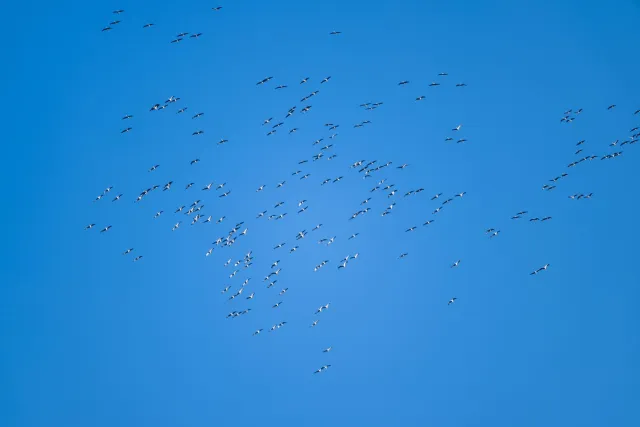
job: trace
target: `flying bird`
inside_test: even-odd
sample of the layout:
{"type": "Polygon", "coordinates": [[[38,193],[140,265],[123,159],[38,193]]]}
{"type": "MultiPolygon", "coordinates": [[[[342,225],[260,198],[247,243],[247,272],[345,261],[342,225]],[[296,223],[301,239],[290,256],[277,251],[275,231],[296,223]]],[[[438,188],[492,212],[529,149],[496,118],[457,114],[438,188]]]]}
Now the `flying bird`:
{"type": "Polygon", "coordinates": [[[551,264],[545,264],[545,265],[537,269],[530,273],[530,275],[535,275],[543,271],[547,270],[550,265],[551,264]]]}
{"type": "Polygon", "coordinates": [[[328,369],[331,365],[325,365],[321,367],[315,371],[314,370],[314,374],[316,373],[320,373],[328,369]]]}

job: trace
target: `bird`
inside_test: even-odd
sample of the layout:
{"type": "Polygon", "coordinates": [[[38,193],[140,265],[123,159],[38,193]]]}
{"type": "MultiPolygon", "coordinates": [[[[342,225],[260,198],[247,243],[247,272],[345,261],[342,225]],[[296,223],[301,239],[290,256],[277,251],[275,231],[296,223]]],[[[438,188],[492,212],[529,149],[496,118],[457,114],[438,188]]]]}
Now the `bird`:
{"type": "Polygon", "coordinates": [[[256,83],[256,85],[262,85],[266,83],[272,79],[274,78],[271,76],[269,77],[264,78],[256,83]]]}
{"type": "Polygon", "coordinates": [[[535,275],[541,272],[542,271],[546,271],[550,265],[551,264],[545,264],[545,265],[531,272],[530,275],[535,275]]]}
{"type": "Polygon", "coordinates": [[[321,367],[315,371],[314,370],[314,374],[316,373],[320,373],[328,369],[331,365],[325,365],[321,367]]]}

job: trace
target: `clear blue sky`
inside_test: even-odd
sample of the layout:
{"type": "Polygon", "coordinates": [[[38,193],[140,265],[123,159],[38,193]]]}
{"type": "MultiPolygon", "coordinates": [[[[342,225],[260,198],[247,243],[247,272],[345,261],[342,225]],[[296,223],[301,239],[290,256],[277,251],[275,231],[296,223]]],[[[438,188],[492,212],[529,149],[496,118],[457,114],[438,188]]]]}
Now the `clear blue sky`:
{"type": "Polygon", "coordinates": [[[9,427],[72,426],[354,426],[638,426],[640,396],[637,243],[639,145],[609,148],[611,141],[629,139],[631,128],[640,125],[640,110],[638,2],[438,1],[221,2],[222,9],[214,13],[212,1],[161,2],[42,2],[5,4],[2,80],[3,154],[0,158],[3,233],[0,278],[0,425],[9,427]],[[205,217],[227,216],[223,224],[189,224],[191,218],[173,210],[201,198],[205,217]],[[205,257],[212,242],[241,220],[249,234],[205,257]],[[380,216],[393,197],[367,191],[384,177],[400,191],[391,215],[380,216]],[[365,180],[348,165],[362,159],[394,164],[365,180]],[[238,259],[252,249],[254,264],[231,279],[223,261],[238,259]],[[583,155],[604,155],[622,149],[623,156],[566,166],[583,155]],[[244,295],[231,302],[220,291],[229,283],[234,291],[250,276],[244,295]],[[271,290],[262,279],[279,258],[282,271],[271,290]],[[139,203],[132,202],[142,190],[174,180],[171,191],[155,190],[139,203]],[[233,191],[226,199],[200,189],[211,181],[233,191]],[[298,166],[330,141],[334,146],[322,160],[298,166]],[[263,120],[286,121],[277,134],[267,137],[263,120]],[[370,212],[352,221],[347,220],[371,194],[370,212]],[[148,109],[173,95],[182,99],[161,112],[148,109]],[[262,211],[289,213],[283,220],[254,219],[262,211]],[[202,33],[201,38],[170,44],[179,32],[202,33]],[[126,10],[111,32],[101,32],[119,8],[126,10]],[[569,171],[552,192],[540,189],[551,178],[569,171]],[[584,110],[572,123],[560,123],[564,110],[584,110]],[[467,193],[433,215],[442,200],[462,191],[467,193]],[[338,271],[339,259],[357,252],[360,256],[338,271]],[[359,103],[384,101],[375,111],[364,111],[359,103]],[[324,224],[297,243],[296,232],[324,224]],[[570,200],[570,194],[592,192],[591,200],[570,200]],[[228,312],[249,308],[251,313],[227,320],[228,312]],[[333,141],[323,123],[340,124],[333,141]],[[297,168],[311,175],[306,181],[290,176],[297,168]],[[299,199],[308,199],[308,211],[296,214],[299,199]],[[316,240],[337,236],[332,246],[317,245],[316,240]],[[108,186],[115,187],[102,201],[92,202],[108,186]],[[533,277],[528,273],[548,262],[550,268],[533,277]],[[322,179],[344,177],[342,181],[320,187],[322,179]],[[468,139],[467,143],[444,142],[449,135],[468,139]],[[523,220],[509,219],[521,209],[530,212],[523,220]],[[489,227],[502,232],[491,240],[483,231],[489,227]],[[315,317],[314,310],[330,301],[330,309],[315,317]],[[289,322],[275,333],[266,331],[279,321],[289,322]],[[316,273],[312,268],[325,258],[331,262],[316,273]],[[317,88],[320,92],[306,103],[299,100],[317,88]],[[527,221],[533,217],[553,216],[542,224],[527,221]],[[326,363],[333,366],[317,376],[312,372],[326,363]],[[275,78],[261,87],[254,83],[268,75],[275,78]],[[425,191],[407,198],[404,192],[422,187],[425,191]],[[584,153],[574,155],[582,138],[584,153]],[[282,120],[294,104],[294,116],[282,120]]]}

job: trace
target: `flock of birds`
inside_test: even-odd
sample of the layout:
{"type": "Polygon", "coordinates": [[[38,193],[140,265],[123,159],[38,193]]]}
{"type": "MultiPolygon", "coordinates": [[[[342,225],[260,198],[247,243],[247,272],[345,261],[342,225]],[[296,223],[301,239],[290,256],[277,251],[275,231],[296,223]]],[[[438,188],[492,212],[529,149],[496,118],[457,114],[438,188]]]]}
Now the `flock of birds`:
{"type": "MultiPolygon", "coordinates": [[[[220,224],[226,220],[226,216],[214,217],[203,212],[205,206],[200,197],[212,192],[220,199],[233,195],[226,182],[207,182],[195,187],[200,193],[192,203],[179,206],[173,211],[174,215],[188,216],[191,225],[211,223],[220,224]]],[[[379,213],[383,216],[391,215],[402,193],[405,198],[423,193],[424,188],[419,188],[400,193],[396,186],[385,179],[376,179],[376,184],[371,188],[368,197],[364,196],[359,209],[344,221],[351,221],[371,211],[370,203],[374,194],[387,200],[388,206],[379,213]]],[[[227,232],[220,235],[203,254],[208,257],[215,252],[234,247],[248,232],[247,224],[241,221],[228,228],[227,232]]],[[[305,114],[313,108],[308,101],[321,91],[316,89],[300,100],[300,106],[293,106],[276,121],[275,116],[266,118],[260,126],[271,127],[264,133],[268,136],[273,135],[284,126],[287,119],[295,114],[305,114]]],[[[249,290],[251,277],[245,277],[241,284],[233,286],[227,283],[220,292],[231,302],[243,298],[248,306],[261,291],[249,290]]],[[[391,161],[380,163],[376,160],[358,160],[350,164],[350,168],[360,174],[363,180],[373,178],[377,172],[393,166],[391,161]]],[[[228,258],[223,267],[230,269],[228,281],[243,275],[242,271],[253,267],[254,253],[250,250],[239,259],[228,258]]],[[[324,142],[324,137],[313,141],[312,146],[322,145],[319,152],[299,161],[297,167],[323,159],[332,160],[336,158],[333,142],[324,142]]],[[[277,253],[286,247],[291,254],[301,249],[302,240],[322,228],[322,224],[317,224],[308,231],[304,228],[295,234],[295,244],[289,245],[284,240],[273,245],[273,251],[277,253]]],[[[149,112],[153,114],[179,104],[175,114],[184,115],[189,107],[182,104],[180,97],[170,96],[162,103],[151,103],[149,112]]],[[[278,201],[273,204],[273,211],[263,210],[257,213],[254,221],[281,221],[288,215],[280,210],[285,201],[278,201]]],[[[467,193],[463,191],[449,197],[440,192],[431,196],[430,201],[441,203],[433,210],[432,215],[437,215],[447,206],[463,198],[467,193]]],[[[275,287],[282,272],[281,262],[278,258],[271,265],[263,280],[266,290],[275,287]]],[[[157,190],[165,191],[175,191],[174,181],[169,181],[162,185],[152,185],[130,199],[135,203],[143,203],[146,197],[157,190]]],[[[606,154],[583,155],[579,160],[572,161],[567,165],[568,169],[596,159],[607,160],[620,156],[623,151],[613,151],[606,154]]],[[[639,127],[634,127],[629,132],[630,136],[623,140],[615,140],[608,145],[615,150],[625,145],[637,143],[640,136],[639,127]]],[[[512,221],[527,219],[531,222],[544,222],[552,220],[552,216],[528,217],[526,209],[511,216],[512,221]]],[[[308,327],[314,328],[332,304],[328,302],[318,306],[308,327]]],[[[551,191],[568,176],[568,172],[562,172],[541,187],[545,191],[551,191]]],[[[564,123],[572,123],[584,111],[580,109],[565,111],[560,120],[564,123]]],[[[344,269],[357,260],[359,253],[346,256],[337,262],[337,270],[344,269]]],[[[283,303],[288,287],[278,286],[278,301],[270,306],[277,310],[283,303]]],[[[252,309],[248,307],[231,311],[225,316],[230,319],[249,314],[252,309]]],[[[171,43],[178,43],[188,36],[197,40],[203,33],[179,33],[171,43]]],[[[367,112],[382,107],[383,102],[365,102],[359,106],[367,112]]],[[[134,129],[128,125],[135,117],[131,114],[126,114],[120,119],[127,124],[121,131],[124,135],[134,129]]],[[[339,124],[325,123],[331,141],[337,137],[339,124]]],[[[590,200],[594,195],[590,192],[567,195],[572,200],[590,200]]],[[[333,177],[328,177],[319,182],[320,186],[337,183],[346,177],[338,175],[333,177]]],[[[135,249],[130,247],[123,251],[123,256],[133,256],[133,262],[140,262],[144,255],[134,254],[135,249]]],[[[297,204],[297,215],[302,214],[310,207],[306,199],[300,199],[297,204]]],[[[311,179],[311,174],[297,169],[290,176],[303,180],[311,179]]],[[[185,180],[183,192],[187,198],[194,190],[195,183],[185,180]]],[[[319,245],[331,246],[336,240],[337,236],[316,239],[319,245]]],[[[93,200],[97,202],[111,196],[113,190],[111,185],[93,200]]],[[[274,332],[287,325],[287,321],[278,321],[268,328],[268,332],[274,332]]],[[[488,227],[484,232],[492,239],[498,237],[501,230],[488,227]]],[[[548,271],[550,263],[531,270],[530,275],[536,275],[548,271]]],[[[273,75],[256,81],[256,87],[271,84],[273,75]]],[[[577,141],[575,155],[581,155],[586,140],[577,141]]],[[[121,23],[120,19],[115,19],[101,31],[109,31],[121,23]]],[[[313,269],[317,272],[329,264],[331,260],[323,259],[313,269]]],[[[184,220],[176,220],[171,229],[172,233],[179,231],[184,220]]],[[[255,192],[268,191],[268,184],[257,183],[255,192]]],[[[467,142],[467,138],[448,136],[445,141],[467,142]]],[[[288,180],[281,180],[274,185],[274,191],[286,186],[288,180]]],[[[206,113],[199,111],[191,116],[194,123],[206,113]]],[[[399,173],[411,165],[405,163],[394,167],[399,173]]],[[[105,225],[100,227],[100,233],[108,233],[113,225],[105,225]]],[[[464,125],[459,124],[449,130],[457,135],[464,125]]],[[[313,373],[322,373],[332,365],[324,364],[313,373]]],[[[329,84],[331,76],[327,76],[319,80],[319,85],[329,84]]],[[[313,81],[309,76],[300,79],[299,86],[313,81]]],[[[352,126],[358,128],[368,125],[371,121],[365,120],[352,126]]],[[[123,200],[124,194],[119,193],[112,198],[112,202],[123,200]]],[[[447,79],[448,73],[442,71],[437,77],[443,81],[447,79]]],[[[204,135],[203,129],[194,129],[192,136],[204,135]]],[[[164,210],[157,210],[152,218],[157,218],[165,214],[164,210]]],[[[458,269],[462,261],[458,259],[449,266],[458,269]]],[[[161,167],[158,163],[147,169],[151,173],[161,167]]],[[[284,83],[273,87],[279,91],[288,87],[284,83]]],[[[435,222],[433,218],[424,222],[421,226],[429,226],[435,222]]],[[[454,296],[447,301],[448,306],[454,304],[458,299],[454,296]]],[[[254,336],[262,334],[266,327],[253,331],[254,336]]],[[[397,86],[408,86],[410,82],[402,79],[397,86]]],[[[348,240],[357,238],[361,234],[357,232],[349,235],[348,240]]],[[[415,225],[406,229],[407,234],[419,228],[415,225]]],[[[193,166],[201,162],[198,157],[189,162],[193,166]]],[[[89,223],[84,230],[94,229],[97,224],[89,223]]],[[[428,87],[436,87],[442,84],[433,80],[428,87]]],[[[398,260],[407,257],[410,253],[404,252],[399,255],[398,260]]],[[[125,10],[117,10],[112,13],[119,17],[125,10]]],[[[216,143],[220,145],[227,143],[228,139],[222,139],[216,143]]],[[[340,35],[341,31],[331,31],[330,36],[340,35]]],[[[466,83],[456,83],[455,87],[464,88],[466,83]]],[[[293,127],[288,130],[289,134],[295,133],[298,129],[293,127]]],[[[142,28],[150,28],[154,23],[145,23],[142,28]]],[[[322,352],[329,353],[333,347],[326,347],[322,352]]],[[[422,95],[414,99],[420,101],[426,98],[422,95]]],[[[613,110],[616,106],[611,104],[606,110],[613,110]]],[[[218,6],[211,9],[219,11],[223,8],[218,6]]],[[[634,115],[640,114],[640,109],[635,111],[634,115]]]]}

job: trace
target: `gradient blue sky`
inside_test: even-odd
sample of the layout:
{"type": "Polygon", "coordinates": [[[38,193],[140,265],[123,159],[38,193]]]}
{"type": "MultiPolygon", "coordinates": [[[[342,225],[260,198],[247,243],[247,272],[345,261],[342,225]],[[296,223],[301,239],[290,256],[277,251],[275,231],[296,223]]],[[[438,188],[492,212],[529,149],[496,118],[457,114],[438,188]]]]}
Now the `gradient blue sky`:
{"type": "Polygon", "coordinates": [[[3,237],[0,277],[0,425],[9,427],[64,426],[322,426],[640,426],[640,344],[638,340],[637,196],[640,147],[628,144],[618,159],[580,163],[551,193],[540,188],[573,161],[576,142],[585,138],[584,154],[602,155],[615,151],[607,144],[630,137],[629,128],[640,125],[638,65],[640,3],[563,1],[317,2],[225,2],[217,13],[208,1],[162,1],[5,4],[1,115],[4,120],[4,152],[0,159],[3,237]],[[381,177],[403,192],[423,186],[423,194],[399,199],[392,215],[381,217],[388,197],[374,192],[370,213],[351,221],[347,220],[381,177]],[[320,151],[311,141],[328,135],[324,122],[341,124],[332,152],[339,157],[299,166],[295,163],[320,151]],[[190,225],[175,208],[202,198],[206,215],[228,217],[223,224],[190,225]],[[389,168],[364,181],[349,165],[359,159],[411,164],[405,171],[389,168]],[[276,135],[266,138],[262,120],[308,104],[314,106],[306,116],[297,112],[276,135]],[[205,258],[210,242],[244,220],[249,235],[205,258]],[[230,303],[219,292],[228,283],[236,290],[246,276],[257,298],[230,303]],[[253,249],[253,267],[231,280],[222,264],[253,249]],[[282,200],[288,216],[282,221],[254,220],[257,213],[282,200]],[[454,194],[468,192],[434,216],[433,193],[454,194]],[[275,259],[282,259],[278,286],[267,290],[262,279],[275,259]],[[223,200],[199,190],[210,181],[226,183],[232,194],[223,200]],[[174,180],[171,192],[154,192],[137,205],[132,201],[145,187],[174,180]],[[554,218],[545,224],[509,220],[519,210],[554,218]],[[318,224],[324,224],[289,254],[296,232],[318,224]],[[173,95],[182,100],[163,111],[150,113],[149,107],[173,95]],[[558,121],[569,107],[585,109],[571,125],[558,121]],[[118,8],[126,9],[114,31],[100,32],[118,8]],[[200,39],[169,44],[178,32],[203,32],[200,39]],[[316,328],[309,329],[317,306],[332,302],[316,328]],[[466,144],[443,142],[458,123],[466,144]],[[341,272],[335,268],[342,257],[358,252],[360,256],[341,272]],[[114,226],[108,233],[82,230],[89,223],[114,226]],[[121,136],[124,114],[133,114],[132,132],[121,136]],[[225,320],[228,311],[252,307],[249,315],[225,320]],[[129,247],[145,257],[138,263],[120,254],[129,247]],[[433,217],[437,221],[410,234],[403,230],[433,217]],[[296,201],[308,198],[309,211],[297,216],[296,201]],[[384,101],[376,111],[363,111],[359,103],[384,101]],[[312,174],[306,182],[290,176],[296,168],[312,174]],[[93,204],[94,198],[112,184],[112,196],[93,204]],[[316,245],[315,239],[338,236],[331,247],[316,245]],[[590,192],[593,199],[573,201],[567,195],[590,192]],[[342,175],[342,182],[320,187],[321,180],[342,175]],[[528,272],[547,263],[550,269],[533,278],[528,272]],[[483,232],[491,226],[502,232],[490,241],[483,232]],[[281,320],[289,324],[272,334],[266,330],[281,320]],[[320,376],[311,373],[326,362],[333,366],[320,376]],[[320,93],[305,104],[298,100],[318,88],[320,93]],[[331,262],[318,273],[311,270],[324,258],[331,262]],[[270,84],[257,87],[255,81],[274,75],[270,84]],[[271,248],[284,240],[289,245],[280,253],[271,248]],[[363,119],[373,122],[362,129],[352,127],[363,119]],[[185,116],[174,113],[181,105],[190,107],[185,116]],[[175,221],[184,220],[181,230],[170,232],[175,221]],[[276,293],[284,286],[290,290],[282,299],[276,293]]]}

